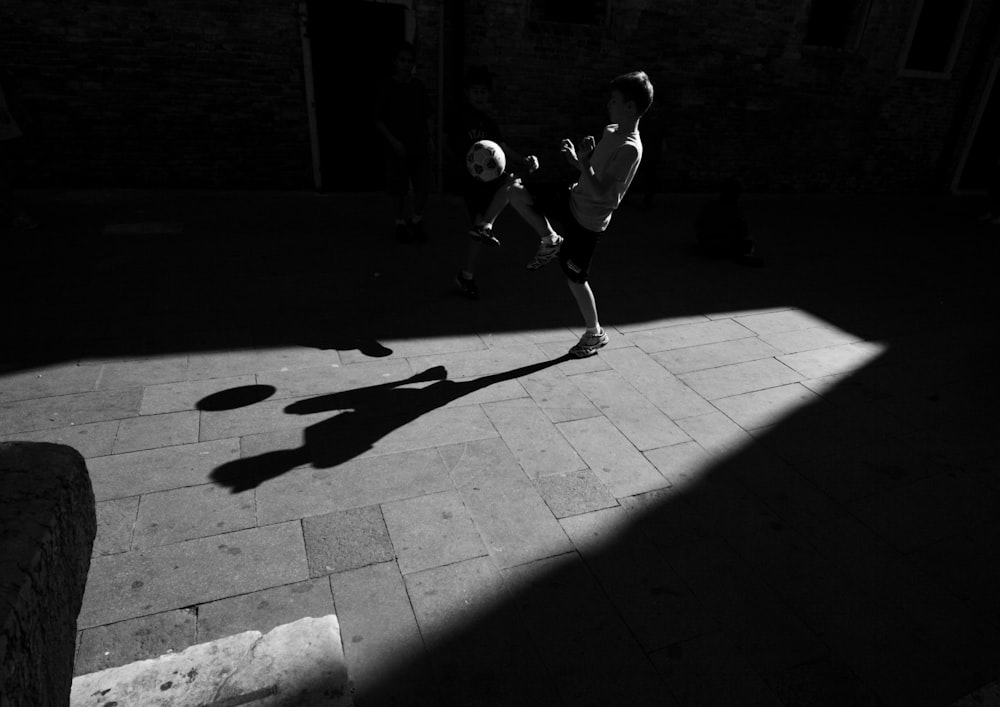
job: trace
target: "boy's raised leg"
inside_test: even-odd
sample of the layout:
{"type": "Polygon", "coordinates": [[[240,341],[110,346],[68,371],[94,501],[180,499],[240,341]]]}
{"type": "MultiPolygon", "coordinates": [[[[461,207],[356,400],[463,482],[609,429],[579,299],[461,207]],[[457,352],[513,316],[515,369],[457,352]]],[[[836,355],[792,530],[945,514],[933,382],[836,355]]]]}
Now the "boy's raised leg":
{"type": "Polygon", "coordinates": [[[551,261],[557,256],[563,241],[562,237],[558,235],[544,215],[537,210],[532,196],[518,179],[511,185],[509,197],[511,204],[527,223],[539,236],[540,242],[537,252],[531,261],[527,265],[527,269],[532,270],[538,269],[551,261]]]}

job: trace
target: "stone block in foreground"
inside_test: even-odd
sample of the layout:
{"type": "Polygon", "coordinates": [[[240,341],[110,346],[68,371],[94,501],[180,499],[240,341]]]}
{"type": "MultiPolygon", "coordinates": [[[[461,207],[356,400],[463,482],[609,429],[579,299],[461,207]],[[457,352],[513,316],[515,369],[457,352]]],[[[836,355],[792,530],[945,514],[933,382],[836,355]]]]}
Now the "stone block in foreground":
{"type": "Polygon", "coordinates": [[[84,593],[96,531],[95,497],[84,459],[74,448],[59,444],[26,442],[0,442],[0,704],[4,707],[64,707],[68,702],[72,678],[78,616],[84,593]]]}
{"type": "Polygon", "coordinates": [[[109,704],[125,705],[155,705],[163,707],[228,707],[238,705],[258,707],[346,707],[353,705],[337,617],[333,614],[317,618],[306,618],[277,627],[266,634],[250,631],[193,646],[181,652],[80,676],[73,680],[70,707],[104,707],[109,704]]]}

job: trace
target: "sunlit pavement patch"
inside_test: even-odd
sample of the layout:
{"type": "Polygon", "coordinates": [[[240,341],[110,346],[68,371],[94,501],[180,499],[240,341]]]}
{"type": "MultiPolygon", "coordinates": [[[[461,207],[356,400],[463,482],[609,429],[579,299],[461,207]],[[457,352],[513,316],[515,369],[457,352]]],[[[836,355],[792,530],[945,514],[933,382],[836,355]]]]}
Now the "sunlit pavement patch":
{"type": "Polygon", "coordinates": [[[184,651],[76,677],[73,681],[70,699],[70,707],[104,707],[108,705],[163,705],[169,707],[226,707],[248,704],[258,707],[309,707],[316,705],[339,707],[353,704],[337,617],[331,614],[318,618],[305,618],[276,628],[266,634],[250,631],[190,647],[184,651]]]}

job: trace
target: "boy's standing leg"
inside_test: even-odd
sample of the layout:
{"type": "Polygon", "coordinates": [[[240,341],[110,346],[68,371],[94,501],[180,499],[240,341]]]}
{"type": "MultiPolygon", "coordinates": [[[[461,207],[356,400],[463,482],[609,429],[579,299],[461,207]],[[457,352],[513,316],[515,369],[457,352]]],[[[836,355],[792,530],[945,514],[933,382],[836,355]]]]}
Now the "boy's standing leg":
{"type": "Polygon", "coordinates": [[[567,227],[564,244],[558,256],[560,266],[567,279],[567,283],[584,321],[586,330],[579,342],[570,349],[569,354],[579,358],[591,356],[608,343],[609,338],[599,321],[595,295],[589,283],[589,273],[592,260],[597,247],[599,234],[585,229],[572,221],[567,227]]]}

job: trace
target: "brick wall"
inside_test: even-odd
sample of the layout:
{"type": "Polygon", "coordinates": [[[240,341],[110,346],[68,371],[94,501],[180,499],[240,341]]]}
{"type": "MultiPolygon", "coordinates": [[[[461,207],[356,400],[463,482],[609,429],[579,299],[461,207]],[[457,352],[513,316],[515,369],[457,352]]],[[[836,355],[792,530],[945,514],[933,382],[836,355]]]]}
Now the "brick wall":
{"type": "MultiPolygon", "coordinates": [[[[438,106],[438,41],[444,41],[445,104],[454,104],[462,66],[486,63],[499,75],[496,100],[511,145],[539,154],[552,180],[571,175],[557,153],[560,138],[597,132],[605,121],[606,82],[617,73],[643,67],[653,78],[658,100],[642,125],[649,165],[659,156],[657,178],[661,190],[710,190],[725,174],[741,175],[750,191],[916,191],[931,187],[935,169],[956,161],[945,135],[968,120],[968,107],[959,105],[965,80],[980,45],[979,31],[991,0],[974,0],[961,51],[950,79],[900,76],[898,65],[917,0],[874,0],[866,32],[854,50],[803,46],[810,0],[611,0],[611,25],[587,26],[541,22],[529,17],[529,0],[470,0],[446,3],[442,28],[439,0],[415,0],[419,72],[438,106]]],[[[31,180],[41,184],[104,184],[310,187],[312,182],[296,0],[164,0],[154,3],[96,0],[84,6],[21,0],[4,8],[0,24],[0,56],[20,78],[39,120],[31,180]]]]}
{"type": "Polygon", "coordinates": [[[301,187],[311,184],[309,139],[297,7],[295,0],[224,0],[140,2],[121,0],[87,0],[81,3],[55,3],[42,0],[16,0],[0,10],[0,59],[17,79],[34,117],[31,163],[25,179],[36,185],[271,186],[301,187]]]}
{"type": "Polygon", "coordinates": [[[874,0],[867,28],[855,50],[803,46],[808,16],[808,0],[669,0],[612,0],[611,27],[586,27],[530,21],[522,0],[474,0],[466,4],[466,61],[492,64],[502,76],[498,98],[513,143],[540,146],[552,160],[559,138],[598,130],[604,115],[604,87],[609,77],[639,67],[649,72],[658,93],[655,108],[642,122],[647,150],[661,148],[658,177],[663,189],[707,189],[732,172],[744,178],[748,189],[767,191],[913,191],[928,188],[941,155],[946,134],[956,117],[956,101],[980,38],[977,34],[989,0],[974,0],[962,47],[950,79],[903,77],[897,69],[917,0],[874,0]]]}

